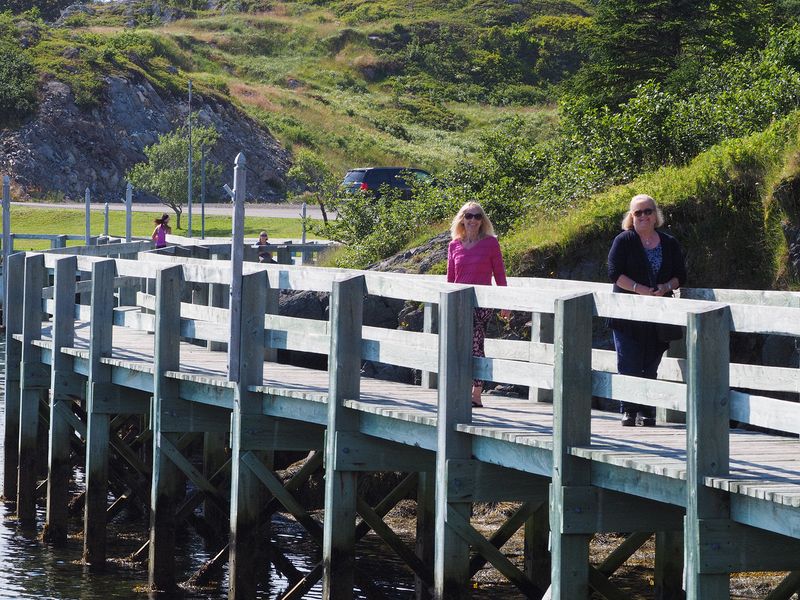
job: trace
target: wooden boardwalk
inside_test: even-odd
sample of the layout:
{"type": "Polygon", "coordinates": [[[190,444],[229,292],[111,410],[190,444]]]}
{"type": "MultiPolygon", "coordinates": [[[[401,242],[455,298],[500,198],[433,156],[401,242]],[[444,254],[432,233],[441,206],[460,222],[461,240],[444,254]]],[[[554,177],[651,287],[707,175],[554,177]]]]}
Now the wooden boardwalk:
{"type": "Polygon", "coordinates": [[[325,598],[350,598],[359,575],[355,566],[356,539],[371,527],[409,566],[417,579],[417,598],[467,598],[476,560],[487,560],[530,598],[586,599],[590,590],[612,600],[627,598],[613,583],[613,571],[655,531],[656,537],[655,597],[712,600],[728,598],[730,572],[766,570],[789,572],[769,599],[790,598],[800,587],[800,371],[797,365],[771,366],[733,363],[729,353],[730,333],[800,337],[800,295],[687,289],[680,301],[612,295],[607,285],[516,279],[508,289],[455,286],[438,278],[245,263],[240,272],[229,262],[144,253],[134,260],[29,253],[10,256],[6,380],[7,447],[3,495],[17,499],[17,513],[23,523],[35,517],[40,407],[49,431],[46,538],[56,543],[66,535],[66,495],[72,446],[79,438],[85,446],[85,560],[94,567],[106,562],[106,521],[133,497],[150,508],[149,583],[155,589],[175,588],[175,532],[181,517],[205,502],[205,515],[229,515],[228,550],[231,598],[254,598],[264,539],[265,510],[276,502],[305,526],[322,548],[323,560],[313,573],[288,575],[295,585],[285,598],[297,598],[321,576],[325,598]],[[656,381],[617,375],[613,353],[592,347],[592,324],[610,316],[685,325],[685,355],[666,358],[656,381]],[[398,498],[415,493],[402,486],[378,506],[369,506],[356,493],[359,472],[399,471],[415,475],[418,515],[416,548],[408,548],[380,519],[398,498]],[[325,521],[318,523],[293,498],[299,481],[281,486],[271,466],[275,450],[317,451],[326,463],[325,521]],[[487,340],[487,358],[471,358],[471,318],[474,305],[530,313],[539,325],[531,341],[487,340]],[[365,295],[424,303],[428,317],[422,333],[384,329],[364,324],[365,295]],[[329,293],[330,318],[323,322],[277,314],[280,290],[329,293]],[[666,420],[654,428],[621,428],[618,415],[591,408],[598,399],[635,401],[655,406],[666,420]],[[468,523],[472,502],[518,501],[521,509],[490,540],[468,523]],[[528,399],[484,395],[484,408],[470,409],[469,388],[473,374],[488,380],[531,387],[528,399]],[[424,385],[402,384],[361,376],[363,360],[420,370],[424,385]],[[589,564],[588,542],[597,532],[627,532],[628,538],[605,564],[589,564]],[[329,370],[321,371],[275,363],[277,350],[310,352],[328,356],[329,370]],[[527,551],[524,569],[515,566],[497,548],[520,527],[525,527],[527,551]],[[206,458],[200,471],[186,454],[199,438],[206,458]],[[138,418],[139,428],[130,434],[130,418],[138,418]],[[199,492],[187,497],[186,480],[199,492]]]}

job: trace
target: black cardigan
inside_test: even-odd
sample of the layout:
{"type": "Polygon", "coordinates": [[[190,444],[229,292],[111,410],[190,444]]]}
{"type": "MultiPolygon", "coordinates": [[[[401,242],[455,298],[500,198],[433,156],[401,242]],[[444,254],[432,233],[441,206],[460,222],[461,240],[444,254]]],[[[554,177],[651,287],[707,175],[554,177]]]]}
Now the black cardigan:
{"type": "MultiPolygon", "coordinates": [[[[645,250],[638,235],[634,229],[622,231],[614,240],[608,256],[608,275],[613,284],[613,292],[632,293],[619,287],[616,282],[621,275],[626,275],[632,279],[640,285],[653,285],[665,283],[676,277],[679,281],[679,287],[685,284],[687,276],[683,257],[680,246],[674,237],[661,231],[657,231],[660,239],[662,250],[662,263],[655,282],[651,282],[650,267],[645,250]]],[[[629,322],[618,319],[611,319],[609,325],[616,330],[622,328],[622,324],[629,322]]],[[[671,292],[665,296],[672,296],[671,292]]]]}

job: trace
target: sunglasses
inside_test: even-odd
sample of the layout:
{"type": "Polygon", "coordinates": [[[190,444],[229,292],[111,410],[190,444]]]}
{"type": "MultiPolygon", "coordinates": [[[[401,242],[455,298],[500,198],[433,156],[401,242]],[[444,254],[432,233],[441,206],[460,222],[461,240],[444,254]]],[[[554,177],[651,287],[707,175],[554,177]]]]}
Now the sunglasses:
{"type": "Polygon", "coordinates": [[[464,219],[466,220],[470,220],[474,219],[479,221],[482,220],[483,216],[481,213],[464,213],[464,219]]]}
{"type": "Polygon", "coordinates": [[[649,208],[646,209],[638,210],[633,211],[633,215],[638,218],[638,217],[645,216],[649,216],[653,214],[655,209],[649,208]]]}

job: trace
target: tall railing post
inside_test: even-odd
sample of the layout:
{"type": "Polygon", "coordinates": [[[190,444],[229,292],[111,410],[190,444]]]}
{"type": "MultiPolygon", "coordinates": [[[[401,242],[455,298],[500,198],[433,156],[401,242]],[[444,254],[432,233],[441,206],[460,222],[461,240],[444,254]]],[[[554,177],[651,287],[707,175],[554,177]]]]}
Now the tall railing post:
{"type": "Polygon", "coordinates": [[[229,600],[242,600],[256,597],[258,574],[262,568],[264,531],[260,528],[261,514],[265,488],[245,461],[252,459],[262,464],[263,453],[253,446],[259,443],[252,432],[262,415],[261,404],[262,394],[251,392],[248,387],[262,384],[264,367],[263,352],[258,350],[264,346],[264,315],[266,308],[267,291],[266,272],[262,271],[243,276],[240,314],[242,318],[240,344],[236,351],[239,356],[239,370],[234,391],[234,406],[231,424],[231,484],[229,600]]]}
{"type": "Polygon", "coordinates": [[[701,557],[702,545],[707,544],[706,525],[729,520],[730,510],[722,492],[706,487],[704,480],[710,476],[726,476],[729,472],[729,430],[730,408],[729,402],[730,314],[726,306],[688,314],[687,403],[687,506],[685,524],[684,549],[686,556],[686,600],[721,600],[729,597],[730,573],[713,573],[703,572],[701,557]]]}
{"type": "Polygon", "coordinates": [[[71,412],[70,392],[76,388],[72,356],[61,352],[61,348],[74,346],[74,319],[77,258],[73,256],[56,259],[54,271],[54,304],[52,332],[51,389],[47,493],[46,525],[43,536],[46,541],[58,545],[66,543],[67,532],[69,481],[72,469],[70,439],[72,429],[64,415],[71,412]]]}
{"type": "Polygon", "coordinates": [[[357,472],[337,470],[335,462],[337,436],[339,432],[351,432],[357,428],[358,416],[344,406],[344,400],[360,399],[360,378],[362,343],[363,302],[365,290],[365,278],[360,275],[341,281],[334,282],[330,299],[330,319],[331,337],[329,359],[328,426],[326,440],[325,508],[323,551],[324,576],[323,583],[323,599],[328,600],[341,600],[352,597],[355,565],[355,525],[357,497],[357,472]]]}
{"type": "Polygon", "coordinates": [[[554,341],[553,430],[553,470],[550,499],[551,559],[551,600],[570,600],[587,597],[589,590],[589,547],[590,535],[564,533],[568,528],[569,515],[565,509],[565,500],[574,489],[578,493],[590,484],[589,462],[569,454],[569,447],[589,444],[591,433],[591,401],[592,397],[591,370],[593,295],[588,293],[556,299],[555,308],[554,341]]]}
{"type": "Polygon", "coordinates": [[[88,187],[85,190],[85,245],[90,245],[91,233],[91,193],[88,187]]]}
{"type": "Polygon", "coordinates": [[[470,459],[472,453],[470,439],[456,431],[456,424],[471,421],[471,393],[473,374],[472,343],[474,292],[470,286],[462,289],[441,293],[439,307],[439,365],[436,476],[436,530],[434,558],[434,592],[437,599],[449,598],[458,599],[469,597],[469,545],[448,523],[448,513],[454,511],[460,518],[469,520],[471,508],[470,502],[450,502],[448,495],[449,486],[448,461],[470,459]]]}
{"type": "Polygon", "coordinates": [[[22,333],[25,266],[25,253],[21,252],[6,257],[3,267],[7,285],[6,304],[4,308],[5,326],[5,334],[4,411],[4,422],[3,441],[4,453],[2,497],[7,500],[16,499],[19,449],[19,427],[21,362],[22,344],[15,336],[22,333]]]}
{"type": "Polygon", "coordinates": [[[234,172],[233,207],[233,216],[231,246],[231,277],[229,310],[230,320],[229,359],[228,366],[229,380],[234,381],[238,380],[239,366],[239,357],[238,350],[240,346],[242,268],[244,249],[244,205],[246,186],[246,160],[244,154],[240,153],[236,156],[234,172]]]}
{"type": "Polygon", "coordinates": [[[130,242],[132,238],[132,195],[133,187],[131,183],[128,183],[126,187],[125,201],[126,209],[126,223],[125,236],[126,242],[130,242]]]}
{"type": "Polygon", "coordinates": [[[179,397],[179,381],[167,377],[167,372],[180,370],[180,305],[183,287],[183,271],[181,266],[177,265],[159,271],[156,278],[155,336],[154,347],[154,384],[151,419],[153,435],[153,465],[151,483],[150,514],[150,538],[148,566],[148,578],[151,588],[171,592],[176,589],[175,560],[175,538],[176,530],[175,513],[179,499],[178,486],[183,483],[180,472],[163,447],[177,442],[178,434],[169,432],[161,425],[165,415],[175,411],[174,403],[179,397]]]}
{"type": "Polygon", "coordinates": [[[12,252],[11,224],[10,219],[10,204],[11,200],[10,191],[10,179],[7,175],[3,177],[2,192],[2,208],[3,230],[2,246],[3,268],[3,323],[5,324],[6,318],[5,314],[8,296],[8,283],[7,270],[8,258],[12,252]]]}
{"type": "Polygon", "coordinates": [[[103,235],[108,238],[109,234],[109,203],[105,201],[104,206],[104,222],[103,235]]]}
{"type": "MultiPolygon", "coordinates": [[[[438,306],[434,303],[425,302],[424,306],[423,321],[423,333],[438,334],[438,306]]],[[[428,389],[435,389],[437,386],[437,374],[433,372],[421,371],[421,387],[428,389]]]]}
{"type": "MultiPolygon", "coordinates": [[[[552,343],[554,334],[554,318],[551,313],[532,313],[531,324],[531,343],[552,343]]],[[[545,389],[532,386],[529,389],[529,400],[536,402],[542,402],[551,403],[553,400],[552,390],[545,389]]]]}
{"type": "Polygon", "coordinates": [[[110,415],[106,407],[107,401],[113,398],[111,379],[111,367],[103,363],[102,359],[111,355],[113,338],[114,279],[116,275],[116,264],[114,260],[104,260],[93,264],[91,274],[90,315],[90,342],[87,387],[87,429],[85,446],[86,450],[84,524],[84,540],[83,559],[93,570],[103,570],[106,559],[106,518],[108,491],[109,465],[110,415]]]}
{"type": "Polygon", "coordinates": [[[20,382],[19,425],[19,448],[17,494],[17,516],[22,526],[31,526],[35,524],[36,514],[36,487],[38,476],[38,463],[37,442],[39,418],[39,404],[48,387],[49,379],[45,375],[41,361],[41,349],[32,342],[41,338],[42,324],[42,291],[45,281],[44,255],[40,254],[26,256],[25,265],[20,382]]]}

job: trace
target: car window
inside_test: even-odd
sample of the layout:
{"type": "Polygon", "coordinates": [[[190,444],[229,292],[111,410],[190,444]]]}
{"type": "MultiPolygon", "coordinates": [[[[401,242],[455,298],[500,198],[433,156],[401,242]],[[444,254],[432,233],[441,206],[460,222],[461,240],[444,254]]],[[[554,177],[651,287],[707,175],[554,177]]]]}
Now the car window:
{"type": "Polygon", "coordinates": [[[365,173],[365,170],[352,170],[347,172],[344,178],[343,183],[354,183],[363,181],[365,173]]]}

